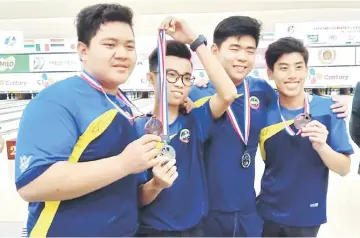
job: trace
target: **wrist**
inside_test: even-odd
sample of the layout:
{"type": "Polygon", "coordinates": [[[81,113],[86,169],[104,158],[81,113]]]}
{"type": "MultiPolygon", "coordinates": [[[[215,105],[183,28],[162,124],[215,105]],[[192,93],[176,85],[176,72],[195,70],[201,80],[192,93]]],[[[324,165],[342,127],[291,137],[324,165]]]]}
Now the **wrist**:
{"type": "Polygon", "coordinates": [[[198,37],[198,35],[194,33],[192,33],[192,35],[191,33],[188,41],[189,46],[190,45],[194,43],[198,37]]]}
{"type": "Polygon", "coordinates": [[[113,157],[112,156],[113,161],[114,159],[115,165],[114,165],[120,173],[120,170],[124,176],[126,176],[134,173],[133,169],[126,160],[122,154],[120,154],[113,157]]]}
{"type": "Polygon", "coordinates": [[[158,192],[160,192],[164,189],[157,183],[156,179],[152,178],[148,183],[151,190],[158,192]]]}
{"type": "Polygon", "coordinates": [[[328,144],[326,143],[319,145],[314,149],[316,150],[318,154],[321,154],[327,151],[328,151],[329,147],[330,148],[328,144]]]}

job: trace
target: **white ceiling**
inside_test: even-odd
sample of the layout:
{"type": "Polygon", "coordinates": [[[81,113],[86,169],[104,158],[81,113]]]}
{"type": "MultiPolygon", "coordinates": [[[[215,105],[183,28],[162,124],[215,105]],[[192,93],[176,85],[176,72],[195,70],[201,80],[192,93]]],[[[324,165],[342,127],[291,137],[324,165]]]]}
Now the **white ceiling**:
{"type": "Polygon", "coordinates": [[[23,31],[26,38],[69,37],[75,37],[74,19],[79,10],[85,6],[97,3],[112,2],[118,2],[124,5],[130,6],[135,12],[135,31],[137,35],[146,36],[154,34],[154,31],[163,18],[169,15],[180,15],[186,20],[198,31],[205,33],[211,33],[218,22],[225,17],[231,15],[248,15],[257,18],[263,22],[263,31],[274,31],[274,24],[278,22],[292,22],[315,21],[338,20],[360,20],[360,0],[346,1],[333,1],[329,0],[315,1],[304,0],[300,1],[288,0],[279,1],[265,0],[240,1],[228,0],[125,0],[118,1],[90,0],[0,0],[0,30],[8,30],[23,31]]]}

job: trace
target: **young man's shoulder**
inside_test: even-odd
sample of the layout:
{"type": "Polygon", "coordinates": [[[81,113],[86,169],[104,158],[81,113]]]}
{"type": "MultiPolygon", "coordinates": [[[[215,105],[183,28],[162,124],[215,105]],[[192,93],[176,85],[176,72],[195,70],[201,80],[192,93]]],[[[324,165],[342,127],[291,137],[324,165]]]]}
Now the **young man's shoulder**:
{"type": "Polygon", "coordinates": [[[322,115],[333,114],[333,112],[331,110],[331,105],[335,103],[333,101],[330,97],[324,96],[312,95],[310,104],[311,114],[316,115],[322,115]]]}

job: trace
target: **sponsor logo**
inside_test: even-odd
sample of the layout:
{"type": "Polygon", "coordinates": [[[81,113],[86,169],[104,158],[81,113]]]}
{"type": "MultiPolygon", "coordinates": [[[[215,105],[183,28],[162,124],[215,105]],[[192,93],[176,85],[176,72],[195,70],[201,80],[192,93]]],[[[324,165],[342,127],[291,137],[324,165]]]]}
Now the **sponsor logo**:
{"type": "Polygon", "coordinates": [[[15,36],[9,36],[5,38],[4,44],[7,46],[14,46],[16,44],[17,40],[15,36]]]}
{"type": "Polygon", "coordinates": [[[11,57],[4,58],[0,58],[0,71],[4,71],[8,70],[10,71],[14,68],[16,64],[16,60],[14,56],[9,56],[11,57]]]}
{"type": "Polygon", "coordinates": [[[319,51],[318,56],[319,60],[323,63],[325,64],[329,64],[333,63],[336,58],[336,51],[331,49],[323,49],[319,51]]]}
{"type": "Polygon", "coordinates": [[[189,142],[190,138],[190,131],[188,129],[184,129],[182,130],[181,130],[179,138],[182,142],[187,143],[189,142]]]}
{"type": "Polygon", "coordinates": [[[251,96],[249,100],[250,102],[250,106],[251,108],[256,110],[257,109],[259,108],[260,104],[260,100],[255,96],[251,96]]]}

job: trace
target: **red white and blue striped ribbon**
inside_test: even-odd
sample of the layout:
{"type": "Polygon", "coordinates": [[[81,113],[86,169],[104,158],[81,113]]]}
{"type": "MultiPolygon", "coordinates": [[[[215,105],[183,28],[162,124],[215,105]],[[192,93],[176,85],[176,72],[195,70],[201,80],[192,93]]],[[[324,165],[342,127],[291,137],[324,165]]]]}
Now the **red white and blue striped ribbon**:
{"type": "MultiPolygon", "coordinates": [[[[130,121],[131,121],[135,118],[126,111],[122,109],[109,98],[105,92],[102,86],[95,80],[85,72],[81,72],[80,75],[81,78],[85,80],[88,84],[99,91],[100,91],[104,94],[107,99],[118,111],[118,112],[130,121]]],[[[131,102],[125,97],[120,89],[118,89],[117,96],[118,100],[122,101],[124,104],[131,108],[135,108],[136,110],[142,114],[140,110],[131,102]]]]}
{"type": "MultiPolygon", "coordinates": [[[[285,129],[287,133],[291,136],[295,136],[300,134],[301,132],[301,130],[299,130],[296,132],[295,133],[289,125],[287,125],[286,120],[282,114],[281,112],[281,108],[280,103],[278,98],[277,102],[280,115],[285,129]]],[[[304,101],[304,113],[308,115],[310,115],[310,109],[308,97],[306,96],[304,101]]]]}
{"type": "Polygon", "coordinates": [[[242,132],[238,122],[234,113],[230,105],[227,110],[227,111],[229,118],[236,133],[246,146],[248,144],[248,140],[250,132],[251,117],[250,98],[250,94],[247,80],[245,78],[244,81],[244,126],[245,134],[242,132]]]}
{"type": "Polygon", "coordinates": [[[168,99],[167,88],[166,71],[165,67],[166,47],[166,42],[165,31],[163,30],[159,30],[158,35],[158,52],[157,50],[158,56],[158,79],[159,91],[158,89],[159,94],[160,116],[160,120],[162,123],[163,129],[162,131],[164,136],[168,136],[169,134],[168,112],[168,99]]]}

